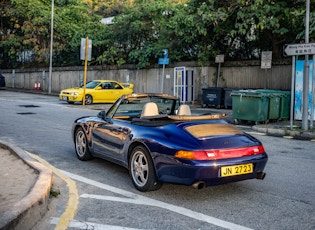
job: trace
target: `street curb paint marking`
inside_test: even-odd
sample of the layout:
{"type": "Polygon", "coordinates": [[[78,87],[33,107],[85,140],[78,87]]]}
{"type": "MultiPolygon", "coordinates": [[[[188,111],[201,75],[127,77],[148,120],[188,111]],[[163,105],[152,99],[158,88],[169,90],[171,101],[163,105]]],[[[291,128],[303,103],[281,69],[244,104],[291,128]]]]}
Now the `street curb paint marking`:
{"type": "Polygon", "coordinates": [[[65,210],[61,216],[60,215],[59,221],[55,227],[56,230],[65,230],[67,229],[69,225],[71,220],[73,219],[78,207],[79,199],[78,193],[75,181],[74,181],[68,177],[59,170],[51,165],[46,161],[38,156],[34,154],[27,152],[30,156],[38,161],[50,169],[59,177],[65,181],[69,190],[69,196],[67,204],[65,210]]]}

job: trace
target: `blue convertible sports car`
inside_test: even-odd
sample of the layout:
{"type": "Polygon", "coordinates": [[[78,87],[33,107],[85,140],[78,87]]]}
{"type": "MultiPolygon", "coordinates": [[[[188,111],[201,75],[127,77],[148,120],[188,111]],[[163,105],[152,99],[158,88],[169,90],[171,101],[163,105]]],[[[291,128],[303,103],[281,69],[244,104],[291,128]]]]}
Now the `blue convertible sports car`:
{"type": "Polygon", "coordinates": [[[132,94],[120,97],[107,112],[101,111],[96,117],[83,117],[76,119],[73,125],[73,135],[77,157],[83,161],[98,157],[105,159],[123,166],[129,169],[130,176],[135,187],[140,191],[150,191],[159,189],[163,182],[190,185],[198,189],[208,186],[221,184],[256,178],[261,179],[265,178],[264,168],[267,162],[268,157],[261,142],[249,135],[240,131],[233,125],[226,122],[222,114],[192,115],[189,106],[180,104],[178,98],[164,94],[132,94]]]}

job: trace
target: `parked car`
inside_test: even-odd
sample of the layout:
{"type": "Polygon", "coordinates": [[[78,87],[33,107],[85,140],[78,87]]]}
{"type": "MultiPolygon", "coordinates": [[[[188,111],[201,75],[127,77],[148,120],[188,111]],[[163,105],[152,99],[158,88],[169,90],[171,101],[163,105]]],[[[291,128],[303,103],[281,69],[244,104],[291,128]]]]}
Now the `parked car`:
{"type": "Polygon", "coordinates": [[[6,87],[6,83],[5,78],[0,71],[0,87],[6,87]]]}
{"type": "MultiPolygon", "coordinates": [[[[125,94],[129,94],[133,93],[133,84],[127,83],[120,83],[116,81],[108,80],[95,80],[87,83],[85,88],[85,104],[100,103],[112,103],[116,101],[119,97],[125,94]]],[[[70,105],[76,102],[83,102],[84,86],[72,88],[62,90],[59,95],[59,99],[63,101],[67,101],[70,105]]]]}
{"type": "Polygon", "coordinates": [[[105,159],[125,167],[129,170],[133,185],[141,192],[160,189],[163,182],[187,185],[200,189],[207,186],[216,185],[256,178],[261,179],[265,178],[264,168],[267,162],[268,157],[261,142],[248,134],[244,133],[225,120],[223,114],[193,115],[188,105],[181,105],[178,98],[164,94],[133,94],[120,97],[107,112],[101,111],[97,116],[83,117],[76,119],[73,124],[72,133],[77,157],[83,161],[98,157],[105,159]]]}

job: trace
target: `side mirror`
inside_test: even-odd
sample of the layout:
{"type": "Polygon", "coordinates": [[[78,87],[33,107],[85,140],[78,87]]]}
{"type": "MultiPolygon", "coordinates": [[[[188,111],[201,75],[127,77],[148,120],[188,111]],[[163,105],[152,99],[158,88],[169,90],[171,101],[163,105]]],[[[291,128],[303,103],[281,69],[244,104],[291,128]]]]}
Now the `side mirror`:
{"type": "Polygon", "coordinates": [[[99,112],[97,116],[98,117],[102,119],[105,119],[106,118],[106,114],[105,110],[103,110],[99,112]]]}

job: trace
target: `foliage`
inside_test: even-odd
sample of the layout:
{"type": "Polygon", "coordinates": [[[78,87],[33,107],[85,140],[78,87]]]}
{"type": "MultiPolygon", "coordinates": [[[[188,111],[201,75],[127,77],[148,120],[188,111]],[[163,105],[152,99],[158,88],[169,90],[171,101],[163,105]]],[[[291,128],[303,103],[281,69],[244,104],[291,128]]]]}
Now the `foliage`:
{"type": "Polygon", "coordinates": [[[51,188],[50,191],[50,197],[58,197],[61,193],[59,189],[51,188]]]}
{"type": "MultiPolygon", "coordinates": [[[[214,60],[217,54],[225,54],[225,60],[244,60],[259,59],[261,51],[269,50],[273,52],[273,58],[282,58],[282,49],[285,44],[294,43],[304,43],[305,37],[305,2],[293,0],[280,1],[268,0],[134,0],[54,0],[53,62],[54,66],[80,65],[80,48],[81,38],[87,37],[93,41],[92,55],[93,59],[90,65],[104,64],[111,65],[136,64],[138,68],[145,68],[156,64],[159,57],[162,57],[161,49],[168,49],[170,61],[198,61],[202,66],[214,60]],[[101,19],[114,16],[113,25],[104,25],[100,23],[101,19]]],[[[24,66],[47,66],[49,61],[51,27],[51,0],[0,0],[0,68],[16,68],[24,66]]],[[[314,42],[315,34],[315,0],[310,0],[310,21],[309,32],[310,42],[314,42]]]]}
{"type": "Polygon", "coordinates": [[[120,65],[126,63],[133,63],[137,64],[138,68],[143,68],[149,66],[153,63],[157,62],[157,58],[161,52],[162,47],[159,44],[161,28],[161,22],[163,19],[163,13],[170,4],[164,1],[152,1],[143,1],[140,3],[135,4],[131,7],[126,7],[121,14],[114,18],[114,24],[109,27],[105,28],[108,35],[106,37],[107,45],[106,43],[107,48],[104,52],[98,59],[100,62],[108,64],[116,64],[120,65]]]}
{"type": "MultiPolygon", "coordinates": [[[[18,62],[26,64],[39,66],[40,65],[46,65],[49,61],[50,40],[51,30],[51,0],[42,1],[34,0],[13,0],[6,1],[5,5],[1,5],[1,12],[7,12],[7,17],[1,17],[1,21],[9,21],[1,29],[1,42],[0,49],[4,55],[3,57],[7,63],[7,67],[17,67],[18,62]]],[[[83,23],[89,19],[86,9],[86,5],[76,0],[70,0],[66,1],[61,0],[55,1],[54,10],[54,37],[53,41],[54,57],[57,60],[67,59],[67,55],[59,58],[60,53],[68,53],[73,51],[69,45],[73,36],[77,33],[83,23]]]]}

